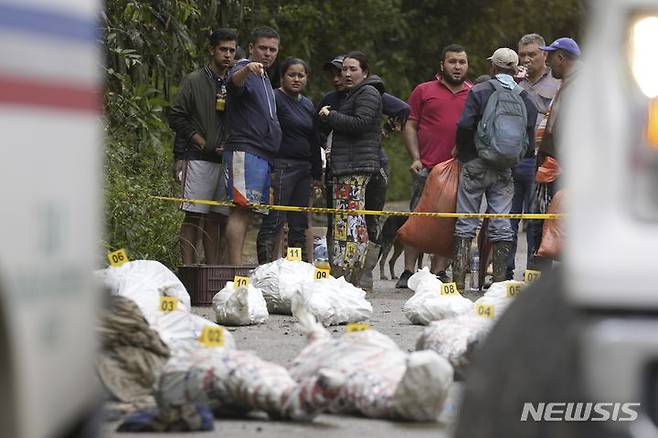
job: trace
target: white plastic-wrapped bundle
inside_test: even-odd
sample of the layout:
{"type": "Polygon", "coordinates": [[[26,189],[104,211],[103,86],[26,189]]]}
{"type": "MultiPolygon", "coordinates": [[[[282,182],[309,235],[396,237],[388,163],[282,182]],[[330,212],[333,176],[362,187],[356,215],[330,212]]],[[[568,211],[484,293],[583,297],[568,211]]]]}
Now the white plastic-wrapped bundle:
{"type": "MultiPolygon", "coordinates": [[[[205,325],[217,326],[217,324],[191,313],[190,297],[183,285],[171,271],[159,262],[147,260],[138,260],[125,263],[119,267],[112,267],[95,272],[113,295],[122,296],[136,303],[149,325],[172,350],[189,345],[195,345],[205,325]],[[167,307],[164,311],[161,301],[162,297],[171,297],[176,299],[173,310],[167,307]]],[[[225,331],[225,343],[227,347],[235,348],[235,343],[231,334],[225,331]]]]}
{"type": "Polygon", "coordinates": [[[235,413],[245,414],[251,411],[265,411],[272,419],[310,420],[323,410],[335,396],[342,383],[341,376],[328,372],[296,382],[284,367],[263,360],[251,352],[215,347],[194,346],[186,349],[179,349],[166,364],[160,377],[156,392],[156,399],[161,409],[183,406],[192,403],[202,403],[211,405],[215,410],[226,414],[235,413]]]}
{"type": "Polygon", "coordinates": [[[118,267],[110,267],[95,272],[102,281],[104,286],[109,289],[112,294],[122,296],[135,302],[148,322],[152,324],[162,313],[160,309],[160,298],[164,296],[178,298],[178,308],[189,311],[191,307],[190,297],[184,286],[176,276],[166,267],[159,262],[150,260],[138,260],[125,263],[118,267]]]}
{"type": "Polygon", "coordinates": [[[342,377],[343,382],[336,397],[329,405],[329,410],[338,413],[356,413],[370,417],[425,421],[436,421],[453,379],[453,370],[448,362],[432,351],[416,352],[409,354],[401,350],[391,339],[376,331],[370,330],[346,333],[338,338],[333,338],[314,317],[296,305],[295,313],[308,337],[308,344],[289,367],[291,377],[299,381],[329,372],[342,377]]]}
{"type": "Polygon", "coordinates": [[[468,313],[473,311],[473,302],[459,294],[451,295],[441,295],[440,288],[443,283],[425,267],[411,276],[408,282],[409,288],[413,290],[414,294],[404,305],[402,311],[412,323],[426,325],[433,321],[449,318],[468,313]]]}
{"type": "Polygon", "coordinates": [[[502,282],[497,282],[492,284],[484,295],[475,301],[474,304],[476,313],[479,305],[489,305],[493,306],[493,318],[498,319],[507,308],[514,300],[516,296],[510,296],[508,292],[508,285],[519,285],[519,282],[511,281],[504,281],[502,282]]]}
{"type": "Polygon", "coordinates": [[[331,277],[324,279],[307,281],[299,285],[297,291],[292,295],[293,313],[295,315],[295,309],[302,308],[307,312],[314,316],[325,326],[363,321],[369,318],[372,312],[372,305],[365,299],[366,293],[361,289],[354,286],[342,277],[338,279],[331,277]]]}
{"type": "Polygon", "coordinates": [[[250,278],[250,284],[261,291],[266,302],[269,313],[291,315],[291,297],[301,283],[313,278],[315,267],[308,263],[301,261],[290,261],[284,258],[262,265],[255,269],[250,278]]]}
{"type": "Polygon", "coordinates": [[[473,350],[477,344],[483,340],[493,324],[493,319],[477,316],[473,314],[469,314],[433,322],[426,328],[418,339],[416,345],[416,350],[432,350],[449,361],[456,371],[461,371],[470,364],[473,350]]]}
{"type": "Polygon", "coordinates": [[[233,282],[229,281],[224,288],[217,293],[213,298],[213,307],[216,313],[216,322],[223,325],[237,326],[259,324],[265,322],[269,316],[265,300],[260,290],[251,285],[235,288],[233,282]]]}

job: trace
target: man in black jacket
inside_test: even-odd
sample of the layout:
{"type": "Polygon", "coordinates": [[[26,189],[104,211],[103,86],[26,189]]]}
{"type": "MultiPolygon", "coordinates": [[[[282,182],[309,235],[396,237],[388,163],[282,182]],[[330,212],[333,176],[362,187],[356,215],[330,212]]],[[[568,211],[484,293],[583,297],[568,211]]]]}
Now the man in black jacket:
{"type": "MultiPolygon", "coordinates": [[[[488,109],[487,104],[494,93],[498,93],[498,103],[505,106],[505,110],[517,116],[513,119],[505,113],[496,111],[493,119],[484,119],[497,127],[502,127],[495,135],[495,141],[499,139],[498,134],[511,134],[504,139],[514,138],[519,140],[516,145],[526,145],[525,156],[530,158],[534,153],[534,133],[537,114],[537,109],[527,91],[521,90],[513,78],[518,66],[518,55],[512,49],[500,48],[490,57],[492,79],[474,86],[467,98],[464,110],[457,125],[456,147],[457,157],[463,164],[457,199],[457,213],[478,213],[483,195],[486,195],[488,213],[508,214],[511,208],[514,189],[512,177],[512,168],[519,162],[508,165],[500,159],[501,154],[491,155],[491,147],[495,142],[482,142],[483,134],[493,132],[479,125],[488,109]],[[498,124],[498,117],[505,117],[505,121],[498,124]],[[508,95],[507,100],[503,101],[503,91],[508,95]],[[496,156],[498,161],[491,161],[491,156],[496,156]],[[517,103],[519,96],[524,104],[517,103]],[[515,128],[518,132],[507,132],[515,128]]],[[[471,240],[475,235],[479,221],[475,218],[458,218],[455,229],[455,243],[453,267],[453,280],[461,292],[465,287],[465,272],[468,265],[471,240]]],[[[506,262],[512,246],[513,234],[509,219],[497,218],[489,222],[489,235],[494,247],[493,255],[494,282],[506,280],[506,262]]],[[[523,148],[519,147],[518,160],[523,148]]]]}
{"type": "MultiPolygon", "coordinates": [[[[184,198],[222,201],[226,200],[226,183],[225,172],[222,162],[222,152],[228,133],[225,108],[226,100],[226,75],[233,61],[236,48],[237,36],[235,32],[227,29],[219,29],[211,34],[209,44],[210,62],[205,66],[187,75],[181,83],[176,99],[169,116],[169,124],[176,134],[174,154],[176,159],[175,172],[182,184],[184,198]]],[[[202,231],[206,264],[219,265],[220,257],[219,241],[225,227],[228,209],[224,207],[187,203],[183,203],[180,208],[185,212],[180,234],[183,263],[187,265],[196,263],[197,250],[195,246],[202,231]]]]}

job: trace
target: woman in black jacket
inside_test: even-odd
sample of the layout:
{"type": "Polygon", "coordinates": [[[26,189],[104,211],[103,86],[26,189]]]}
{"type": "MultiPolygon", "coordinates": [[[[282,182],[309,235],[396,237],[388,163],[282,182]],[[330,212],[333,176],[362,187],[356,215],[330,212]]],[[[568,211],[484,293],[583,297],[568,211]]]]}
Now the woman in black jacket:
{"type": "MultiPolygon", "coordinates": [[[[369,76],[367,58],[362,52],[351,52],[344,57],[342,71],[345,87],[347,91],[338,108],[323,107],[319,112],[319,116],[333,131],[333,136],[330,165],[334,181],[334,208],[343,209],[364,209],[365,199],[365,189],[371,175],[380,169],[380,121],[382,117],[382,94],[384,90],[383,82],[377,76],[369,76]]],[[[331,242],[332,266],[333,276],[342,276],[358,287],[368,241],[367,227],[364,215],[352,215],[336,214],[334,220],[333,238],[331,242]]]]}

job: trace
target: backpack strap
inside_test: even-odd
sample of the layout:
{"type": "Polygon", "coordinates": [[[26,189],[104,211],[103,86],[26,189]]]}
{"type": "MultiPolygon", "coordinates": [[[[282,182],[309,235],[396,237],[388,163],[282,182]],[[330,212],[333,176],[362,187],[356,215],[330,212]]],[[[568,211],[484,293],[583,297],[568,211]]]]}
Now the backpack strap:
{"type": "Polygon", "coordinates": [[[489,80],[489,82],[493,87],[495,91],[498,91],[503,89],[502,84],[495,78],[493,78],[489,80]]]}

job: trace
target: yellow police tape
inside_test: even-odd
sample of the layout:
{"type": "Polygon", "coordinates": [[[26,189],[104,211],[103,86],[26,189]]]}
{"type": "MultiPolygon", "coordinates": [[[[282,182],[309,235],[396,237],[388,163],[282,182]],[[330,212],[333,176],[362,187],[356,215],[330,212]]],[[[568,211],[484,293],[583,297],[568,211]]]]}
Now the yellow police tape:
{"type": "MultiPolygon", "coordinates": [[[[547,219],[551,220],[564,218],[564,214],[493,214],[487,213],[483,214],[477,213],[445,213],[423,212],[393,211],[359,210],[353,210],[330,208],[289,206],[262,204],[251,204],[248,208],[257,209],[265,209],[281,211],[300,212],[327,214],[363,215],[384,216],[419,216],[443,218],[489,218],[530,219],[547,219]]],[[[235,207],[236,205],[231,202],[221,201],[201,200],[159,196],[150,196],[150,198],[163,201],[183,203],[200,204],[215,206],[235,207]]]]}

